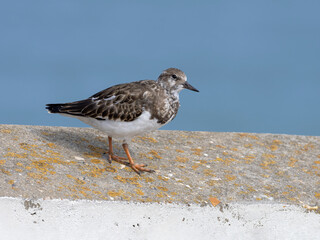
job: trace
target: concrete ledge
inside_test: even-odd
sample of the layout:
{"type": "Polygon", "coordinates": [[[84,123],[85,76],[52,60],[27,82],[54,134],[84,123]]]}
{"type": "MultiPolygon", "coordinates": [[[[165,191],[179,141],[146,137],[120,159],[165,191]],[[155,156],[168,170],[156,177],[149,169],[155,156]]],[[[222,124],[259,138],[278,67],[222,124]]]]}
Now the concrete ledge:
{"type": "MultiPolygon", "coordinates": [[[[151,174],[145,173],[139,176],[129,168],[114,162],[110,165],[106,160],[107,136],[101,132],[90,128],[78,128],[0,125],[0,193],[2,208],[12,210],[25,205],[25,201],[30,201],[31,206],[42,206],[48,204],[52,209],[59,208],[49,199],[90,200],[89,206],[92,210],[104,203],[107,209],[114,205],[116,209],[124,208],[124,214],[136,214],[132,209],[141,208],[148,213],[154,209],[154,215],[158,214],[156,209],[163,209],[170,212],[174,208],[181,208],[180,219],[184,214],[183,209],[188,209],[196,215],[211,217],[216,224],[223,222],[228,227],[229,215],[233,213],[227,206],[235,206],[236,211],[240,211],[238,222],[232,226],[251,226],[246,230],[258,228],[260,234],[270,231],[258,227],[258,222],[253,221],[249,224],[251,217],[245,213],[252,207],[256,213],[256,219],[260,219],[260,210],[270,217],[283,210],[293,212],[295,217],[304,218],[305,228],[313,231],[313,221],[320,222],[320,137],[266,134],[166,131],[158,131],[133,139],[129,146],[134,159],[139,163],[146,163],[157,172],[151,174]],[[195,210],[200,206],[207,210],[195,210]],[[169,203],[164,205],[158,205],[154,203],[169,203]],[[17,200],[11,200],[6,197],[13,197],[17,200]],[[135,205],[143,202],[145,205],[135,205]],[[126,208],[127,204],[134,206],[126,208]]],[[[265,226],[276,228],[293,216],[284,214],[277,222],[265,223],[265,226]]],[[[116,155],[124,156],[120,142],[115,141],[116,155]]],[[[67,211],[73,214],[72,207],[83,202],[68,202],[67,211]]],[[[98,226],[105,226],[99,219],[98,211],[95,216],[98,226]]],[[[5,226],[4,219],[0,219],[0,226],[5,226]]],[[[301,224],[297,218],[293,226],[301,224]]],[[[90,217],[82,208],[83,216],[90,217]]],[[[216,232],[211,236],[222,236],[216,232]]],[[[19,217],[15,221],[19,225],[19,217]]]]}
{"type": "Polygon", "coordinates": [[[73,240],[84,239],[116,239],[120,240],[135,239],[170,239],[174,240],[181,239],[202,239],[206,240],[219,239],[244,239],[248,240],[267,239],[273,240],[278,239],[318,239],[320,231],[319,227],[320,215],[315,213],[306,213],[301,207],[279,204],[240,204],[234,203],[227,206],[214,208],[208,206],[167,204],[147,203],[130,203],[115,201],[94,201],[80,200],[76,201],[64,200],[39,200],[35,201],[7,198],[0,198],[0,227],[1,237],[6,240],[27,239],[37,240],[44,239],[49,240],[64,239],[73,240]]]}
{"type": "MultiPolygon", "coordinates": [[[[1,196],[29,198],[46,198],[113,200],[123,200],[139,202],[166,202],[208,204],[210,197],[215,197],[224,203],[237,202],[275,202],[300,205],[319,205],[320,195],[320,137],[264,134],[157,131],[141,137],[134,138],[129,146],[134,159],[140,163],[146,163],[157,173],[137,175],[129,168],[117,163],[107,164],[105,152],[107,148],[106,135],[91,128],[75,128],[28,126],[0,125],[0,150],[1,196]]],[[[115,142],[116,154],[124,156],[120,142],[115,142]]]]}

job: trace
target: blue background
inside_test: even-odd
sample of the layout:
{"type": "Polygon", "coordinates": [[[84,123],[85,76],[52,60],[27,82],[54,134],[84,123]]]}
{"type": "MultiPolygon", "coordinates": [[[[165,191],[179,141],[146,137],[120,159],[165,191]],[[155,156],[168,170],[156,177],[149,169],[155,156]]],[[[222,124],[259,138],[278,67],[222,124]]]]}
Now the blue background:
{"type": "Polygon", "coordinates": [[[58,1],[18,1],[2,1],[0,8],[0,102],[0,124],[18,124],[72,126],[87,126],[78,120],[61,116],[48,114],[44,108],[45,103],[67,102],[83,99],[103,89],[115,84],[145,79],[156,79],[161,71],[169,67],[176,67],[185,71],[191,84],[200,90],[200,94],[186,90],[180,93],[181,105],[180,112],[174,121],[167,125],[163,129],[239,132],[258,132],[315,135],[320,135],[320,1],[296,1],[292,0],[272,1],[245,0],[241,1],[104,1],[56,0],[58,1]]]}

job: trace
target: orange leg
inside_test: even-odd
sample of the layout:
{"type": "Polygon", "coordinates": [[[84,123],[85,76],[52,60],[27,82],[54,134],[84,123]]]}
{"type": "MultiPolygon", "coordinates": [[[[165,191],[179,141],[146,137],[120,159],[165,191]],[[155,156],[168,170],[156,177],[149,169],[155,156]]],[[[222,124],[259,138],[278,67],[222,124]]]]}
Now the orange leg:
{"type": "Polygon", "coordinates": [[[108,135],[109,150],[108,154],[109,156],[108,160],[110,164],[112,160],[116,161],[120,163],[128,166],[129,164],[126,162],[121,160],[126,160],[126,158],[122,157],[121,157],[114,155],[113,151],[112,142],[112,137],[109,137],[108,135]]]}
{"type": "Polygon", "coordinates": [[[154,172],[154,170],[151,170],[143,167],[147,166],[144,164],[135,164],[129,152],[128,145],[127,143],[123,143],[123,145],[122,145],[125,152],[127,156],[131,167],[134,171],[140,175],[140,172],[144,172],[142,171],[149,172],[154,172]]]}

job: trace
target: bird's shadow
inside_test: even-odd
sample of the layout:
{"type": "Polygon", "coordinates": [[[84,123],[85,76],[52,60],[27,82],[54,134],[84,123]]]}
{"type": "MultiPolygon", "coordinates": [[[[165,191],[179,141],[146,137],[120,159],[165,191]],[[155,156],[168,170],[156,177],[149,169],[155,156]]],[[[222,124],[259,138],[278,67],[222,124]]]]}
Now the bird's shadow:
{"type": "MultiPolygon", "coordinates": [[[[94,152],[102,155],[100,156],[107,160],[108,152],[108,136],[100,131],[91,128],[89,132],[87,128],[74,128],[54,127],[50,127],[46,129],[34,129],[36,135],[41,139],[46,142],[53,143],[60,148],[64,148],[70,151],[78,153],[79,155],[83,155],[94,152]]],[[[121,142],[117,141],[113,141],[113,146],[115,154],[122,156],[124,154],[121,150],[121,142]]]]}

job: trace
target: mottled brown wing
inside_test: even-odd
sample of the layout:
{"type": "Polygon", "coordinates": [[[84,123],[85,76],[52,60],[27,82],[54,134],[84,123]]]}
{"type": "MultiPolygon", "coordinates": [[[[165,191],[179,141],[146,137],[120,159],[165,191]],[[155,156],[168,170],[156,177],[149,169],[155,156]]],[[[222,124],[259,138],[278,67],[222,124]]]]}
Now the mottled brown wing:
{"type": "Polygon", "coordinates": [[[89,117],[101,120],[109,119],[110,120],[132,121],[141,115],[147,99],[143,97],[143,94],[151,89],[150,86],[154,88],[155,82],[146,80],[144,81],[134,82],[126,84],[119,84],[97,93],[87,99],[75,102],[62,104],[48,104],[47,109],[53,113],[63,113],[78,116],[89,117]]]}
{"type": "Polygon", "coordinates": [[[129,121],[133,121],[142,114],[144,103],[143,94],[146,89],[138,82],[133,82],[133,83],[117,85],[113,87],[109,88],[94,95],[91,98],[95,105],[89,106],[87,108],[83,109],[83,113],[90,116],[90,117],[113,120],[129,121]]]}

